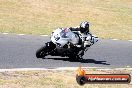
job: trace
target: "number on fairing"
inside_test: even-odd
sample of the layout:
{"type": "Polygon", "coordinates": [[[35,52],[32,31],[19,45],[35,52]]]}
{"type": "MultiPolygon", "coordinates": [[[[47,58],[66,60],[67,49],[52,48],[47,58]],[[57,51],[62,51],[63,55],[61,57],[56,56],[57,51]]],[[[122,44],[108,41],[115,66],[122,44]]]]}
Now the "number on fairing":
{"type": "Polygon", "coordinates": [[[54,37],[57,42],[60,38],[58,35],[55,35],[54,37]]]}

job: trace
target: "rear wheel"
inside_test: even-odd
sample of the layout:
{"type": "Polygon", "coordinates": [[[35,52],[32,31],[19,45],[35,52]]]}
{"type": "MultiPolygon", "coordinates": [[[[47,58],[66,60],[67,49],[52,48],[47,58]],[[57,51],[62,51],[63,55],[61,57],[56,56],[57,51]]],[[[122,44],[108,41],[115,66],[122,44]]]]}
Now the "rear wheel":
{"type": "Polygon", "coordinates": [[[47,54],[46,46],[44,46],[42,47],[36,51],[36,57],[38,58],[42,58],[46,56],[47,54]]]}

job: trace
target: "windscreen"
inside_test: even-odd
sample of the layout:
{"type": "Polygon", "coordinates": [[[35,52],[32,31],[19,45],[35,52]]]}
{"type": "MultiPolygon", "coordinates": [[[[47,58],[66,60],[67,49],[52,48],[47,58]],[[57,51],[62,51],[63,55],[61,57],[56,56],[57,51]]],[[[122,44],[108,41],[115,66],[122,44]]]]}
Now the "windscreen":
{"type": "Polygon", "coordinates": [[[71,38],[71,36],[70,33],[71,35],[70,31],[71,33],[70,29],[66,28],[64,29],[60,32],[60,36],[63,38],[71,38]]]}

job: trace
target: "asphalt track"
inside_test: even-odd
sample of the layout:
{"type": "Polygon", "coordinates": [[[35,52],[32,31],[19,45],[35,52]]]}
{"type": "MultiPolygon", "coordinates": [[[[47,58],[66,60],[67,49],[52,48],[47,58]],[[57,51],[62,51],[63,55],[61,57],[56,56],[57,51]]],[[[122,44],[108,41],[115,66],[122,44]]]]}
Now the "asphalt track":
{"type": "Polygon", "coordinates": [[[67,67],[77,67],[81,64],[82,66],[89,67],[103,67],[114,68],[112,67],[119,68],[128,66],[132,66],[132,41],[111,40],[101,39],[86,52],[84,56],[84,60],[80,61],[81,62],[77,61],[69,60],[67,58],[48,56],[47,55],[46,59],[38,59],[35,57],[35,53],[37,49],[41,47],[46,42],[50,40],[50,38],[48,37],[43,36],[27,35],[19,35],[11,34],[3,35],[5,34],[0,34],[0,69],[4,69],[21,68],[48,68],[67,67]]]}

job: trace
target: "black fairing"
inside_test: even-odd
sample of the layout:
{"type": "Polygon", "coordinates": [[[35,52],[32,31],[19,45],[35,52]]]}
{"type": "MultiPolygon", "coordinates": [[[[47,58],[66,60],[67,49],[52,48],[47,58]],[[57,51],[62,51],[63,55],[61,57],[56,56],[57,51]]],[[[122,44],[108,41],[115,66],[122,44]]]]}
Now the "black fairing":
{"type": "Polygon", "coordinates": [[[56,45],[52,42],[51,41],[46,43],[46,48],[47,46],[48,51],[54,50],[56,47],[56,45]]]}
{"type": "Polygon", "coordinates": [[[69,56],[67,57],[77,55],[80,50],[80,49],[74,46],[70,46],[70,48],[69,48],[66,46],[63,47],[59,48],[61,47],[56,47],[55,51],[56,49],[55,53],[56,51],[56,55],[61,56],[69,56]]]}
{"type": "Polygon", "coordinates": [[[65,47],[60,47],[55,44],[54,43],[50,41],[51,42],[47,42],[46,44],[47,52],[50,54],[48,55],[55,56],[59,56],[66,57],[64,56],[73,57],[77,55],[78,55],[79,51],[83,50],[82,49],[72,45],[71,44],[69,49],[67,45],[63,46],[65,47]]]}

